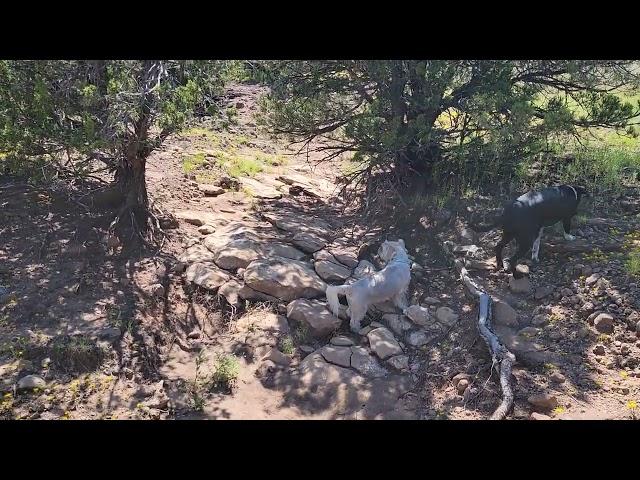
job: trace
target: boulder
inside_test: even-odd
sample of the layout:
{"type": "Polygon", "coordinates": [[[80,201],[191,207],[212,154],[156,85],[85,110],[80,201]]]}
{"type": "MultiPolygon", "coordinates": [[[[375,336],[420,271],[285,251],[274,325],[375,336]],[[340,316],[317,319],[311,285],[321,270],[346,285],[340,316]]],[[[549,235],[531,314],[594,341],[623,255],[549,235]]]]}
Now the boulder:
{"type": "Polygon", "coordinates": [[[312,298],[324,295],[327,285],[306,263],[282,257],[275,256],[268,258],[253,261],[247,267],[244,273],[245,284],[254,290],[262,292],[285,301],[289,301],[299,298],[312,298]]]}

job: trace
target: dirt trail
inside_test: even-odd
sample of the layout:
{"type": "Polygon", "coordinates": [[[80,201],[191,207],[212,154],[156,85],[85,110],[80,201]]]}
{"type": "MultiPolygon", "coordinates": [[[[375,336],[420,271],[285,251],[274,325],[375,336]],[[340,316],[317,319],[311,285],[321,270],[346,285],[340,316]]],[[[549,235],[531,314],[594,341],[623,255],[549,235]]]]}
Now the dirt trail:
{"type": "MultiPolygon", "coordinates": [[[[415,260],[411,299],[424,307],[425,318],[413,322],[388,305],[380,305],[372,311],[359,336],[325,310],[322,286],[354,279],[363,264],[356,259],[358,246],[367,238],[367,229],[335,196],[341,159],[313,168],[315,158],[284,148],[256,127],[257,100],[263,89],[252,84],[230,86],[222,109],[231,108],[226,124],[208,121],[171,138],[148,160],[147,177],[150,200],[164,212],[178,217],[159,255],[128,259],[106,248],[98,216],[63,194],[9,180],[0,186],[0,376],[3,396],[1,418],[350,419],[486,419],[499,402],[499,390],[486,349],[477,335],[475,306],[451,271],[433,268],[437,252],[405,232],[415,260]],[[223,354],[237,359],[238,378],[232,391],[207,386],[223,354]],[[35,390],[15,388],[28,375],[42,379],[35,390]],[[238,175],[237,179],[218,185],[227,171],[238,175]],[[240,308],[246,296],[251,299],[246,310],[240,308]]],[[[496,232],[478,236],[452,228],[444,234],[459,244],[478,244],[475,273],[494,298],[502,303],[498,332],[519,359],[515,377],[516,406],[509,418],[559,418],[630,418],[640,388],[640,344],[636,336],[640,296],[636,281],[625,273],[623,257],[561,253],[563,242],[552,234],[543,240],[540,267],[532,268],[527,280],[512,285],[506,274],[485,270],[496,232]],[[531,396],[546,393],[542,401],[531,396]]],[[[596,222],[582,224],[576,234],[588,243],[638,242],[636,217],[621,217],[615,226],[596,222]]]]}
{"type": "MultiPolygon", "coordinates": [[[[205,223],[225,226],[238,224],[250,231],[268,231],[272,237],[282,236],[283,230],[265,222],[265,218],[281,218],[288,222],[302,222],[284,233],[289,238],[306,229],[308,222],[333,221],[332,237],[343,237],[344,245],[357,246],[358,239],[349,237],[355,233],[353,228],[343,236],[337,233],[347,217],[338,219],[343,210],[341,202],[334,197],[338,189],[334,181],[340,164],[313,166],[314,159],[306,155],[292,155],[295,151],[286,149],[263,137],[253,126],[258,88],[238,85],[229,91],[229,105],[238,108],[237,124],[213,140],[208,134],[168,143],[165,149],[149,160],[150,190],[152,197],[161,199],[160,207],[179,216],[189,209],[190,217],[203,218],[205,223]],[[281,165],[271,165],[252,177],[239,176],[239,192],[229,191],[214,197],[196,196],[198,185],[220,175],[215,164],[204,165],[189,175],[184,174],[184,156],[221,147],[232,147],[235,156],[252,158],[269,155],[284,158],[281,165]],[[167,192],[185,192],[180,195],[162,195],[167,192]]],[[[397,378],[388,386],[378,382],[370,383],[350,371],[343,372],[350,378],[360,381],[362,393],[341,409],[335,401],[341,394],[339,385],[332,385],[322,394],[311,395],[309,382],[302,380],[296,370],[305,355],[299,350],[293,355],[287,369],[262,372],[266,365],[251,354],[252,345],[247,346],[246,337],[253,327],[237,327],[254,314],[253,324],[259,331],[264,318],[275,315],[271,312],[258,310],[249,312],[229,329],[197,341],[205,358],[203,376],[209,376],[217,355],[223,352],[236,355],[240,363],[240,373],[234,395],[218,395],[208,398],[200,414],[189,410],[190,399],[178,385],[170,395],[178,412],[176,418],[279,418],[284,419],[307,418],[342,418],[348,413],[357,417],[357,411],[367,404],[371,406],[396,386],[397,378]]],[[[168,354],[161,371],[163,376],[177,385],[194,377],[197,353],[175,348],[168,354]]],[[[181,236],[199,239],[196,226],[181,225],[181,236]]],[[[202,324],[209,321],[206,315],[197,322],[202,324]]],[[[376,415],[385,409],[375,407],[376,415]]],[[[403,392],[393,395],[396,401],[403,392]]],[[[386,409],[391,410],[394,404],[390,402],[386,409]]]]}

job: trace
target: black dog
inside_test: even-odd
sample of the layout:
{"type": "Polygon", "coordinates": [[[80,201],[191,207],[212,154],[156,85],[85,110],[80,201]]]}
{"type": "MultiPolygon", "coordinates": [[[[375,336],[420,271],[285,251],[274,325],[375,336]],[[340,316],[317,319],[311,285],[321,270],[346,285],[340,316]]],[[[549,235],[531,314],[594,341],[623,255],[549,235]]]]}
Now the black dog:
{"type": "Polygon", "coordinates": [[[516,273],[517,260],[532,249],[532,260],[537,263],[542,232],[544,227],[550,226],[562,221],[566,240],[572,240],[576,239],[570,233],[571,219],[577,212],[577,208],[582,197],[590,196],[584,188],[576,186],[563,185],[527,193],[506,205],[501,216],[490,225],[474,227],[476,231],[483,232],[491,230],[497,227],[502,227],[503,233],[502,238],[495,247],[496,261],[496,268],[500,270],[501,264],[507,272],[513,273],[515,277],[520,277],[516,273]],[[502,249],[515,238],[518,245],[516,253],[507,261],[503,263],[502,256],[502,249]]]}

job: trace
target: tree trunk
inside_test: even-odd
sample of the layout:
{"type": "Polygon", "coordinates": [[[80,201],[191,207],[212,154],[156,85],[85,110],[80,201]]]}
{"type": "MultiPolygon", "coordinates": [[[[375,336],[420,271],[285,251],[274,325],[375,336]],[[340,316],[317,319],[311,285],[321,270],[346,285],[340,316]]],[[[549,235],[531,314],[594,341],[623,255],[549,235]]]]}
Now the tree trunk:
{"type": "Polygon", "coordinates": [[[430,177],[433,164],[441,158],[441,149],[439,140],[432,137],[436,122],[442,111],[442,102],[445,92],[446,84],[442,82],[430,82],[427,78],[418,75],[416,68],[419,62],[409,62],[406,77],[402,76],[405,72],[396,64],[393,71],[392,90],[392,103],[394,116],[401,114],[403,119],[401,134],[405,132],[409,124],[414,124],[420,115],[425,119],[421,137],[429,139],[427,143],[421,143],[415,138],[408,144],[399,159],[401,165],[408,168],[412,175],[419,174],[421,183],[430,177]],[[411,89],[409,96],[405,98],[402,93],[407,82],[411,89]],[[430,101],[426,105],[424,97],[428,97],[430,101]]]}
{"type": "Polygon", "coordinates": [[[124,197],[123,205],[119,217],[128,212],[132,213],[134,222],[133,228],[139,233],[146,233],[150,225],[149,219],[150,215],[145,173],[146,167],[146,159],[150,151],[148,147],[150,129],[152,120],[151,113],[151,108],[154,98],[151,87],[155,80],[151,77],[152,67],[156,64],[152,61],[145,61],[139,75],[141,85],[143,89],[143,94],[139,108],[139,116],[134,125],[134,131],[124,150],[124,156],[118,168],[116,175],[117,185],[124,197]]]}
{"type": "Polygon", "coordinates": [[[405,124],[406,104],[403,95],[407,80],[404,74],[403,63],[402,61],[394,61],[392,64],[390,92],[390,96],[392,112],[393,117],[399,119],[400,121],[401,128],[406,126],[405,124]]]}
{"type": "Polygon", "coordinates": [[[150,219],[149,203],[146,185],[145,171],[146,159],[139,155],[131,155],[121,162],[116,172],[115,183],[115,190],[122,201],[117,215],[113,225],[118,236],[122,239],[129,237],[134,238],[138,235],[145,237],[149,230],[151,224],[150,219]]]}
{"type": "Polygon", "coordinates": [[[96,86],[101,100],[98,106],[99,110],[98,115],[103,125],[107,125],[109,114],[108,85],[109,78],[108,77],[107,62],[104,60],[95,60],[91,62],[92,69],[90,77],[91,82],[96,86]]]}
{"type": "Polygon", "coordinates": [[[91,78],[92,83],[96,86],[101,97],[104,98],[107,96],[108,91],[107,84],[108,86],[108,81],[107,62],[104,60],[94,60],[90,62],[92,67],[91,78]]]}
{"type": "Polygon", "coordinates": [[[118,174],[118,186],[123,193],[124,197],[124,206],[136,210],[136,215],[140,212],[146,212],[149,205],[146,184],[145,169],[147,160],[138,156],[134,156],[121,164],[118,174]]]}

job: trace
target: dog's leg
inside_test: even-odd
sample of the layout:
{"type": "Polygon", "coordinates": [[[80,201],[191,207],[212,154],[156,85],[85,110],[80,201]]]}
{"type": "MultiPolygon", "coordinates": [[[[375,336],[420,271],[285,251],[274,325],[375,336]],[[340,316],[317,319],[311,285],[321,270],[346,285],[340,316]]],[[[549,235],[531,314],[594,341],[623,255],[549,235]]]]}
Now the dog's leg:
{"type": "Polygon", "coordinates": [[[407,293],[406,289],[404,289],[398,293],[394,296],[392,302],[393,300],[394,305],[398,308],[404,313],[404,312],[408,306],[407,293]]]}
{"type": "Polygon", "coordinates": [[[512,257],[508,260],[509,268],[506,270],[510,273],[513,274],[514,278],[521,278],[523,275],[516,271],[517,262],[519,258],[524,257],[531,247],[534,241],[534,236],[527,236],[525,237],[521,237],[517,239],[518,246],[516,251],[512,257]]]}
{"type": "Polygon", "coordinates": [[[502,256],[502,252],[505,246],[513,239],[513,235],[503,232],[502,239],[498,243],[495,248],[496,264],[496,269],[500,271],[500,268],[509,269],[503,262],[502,256]]]}
{"type": "Polygon", "coordinates": [[[538,235],[535,241],[534,242],[532,249],[532,260],[536,263],[540,262],[539,261],[539,248],[540,250],[541,237],[543,232],[543,228],[541,227],[538,233],[538,235]]]}
{"type": "Polygon", "coordinates": [[[573,241],[576,237],[570,234],[571,222],[571,217],[570,217],[563,219],[564,236],[565,240],[569,241],[573,241]]]}
{"type": "Polygon", "coordinates": [[[350,328],[353,333],[358,333],[361,329],[361,322],[366,315],[367,309],[367,305],[354,304],[350,306],[351,313],[350,318],[350,328]]]}

